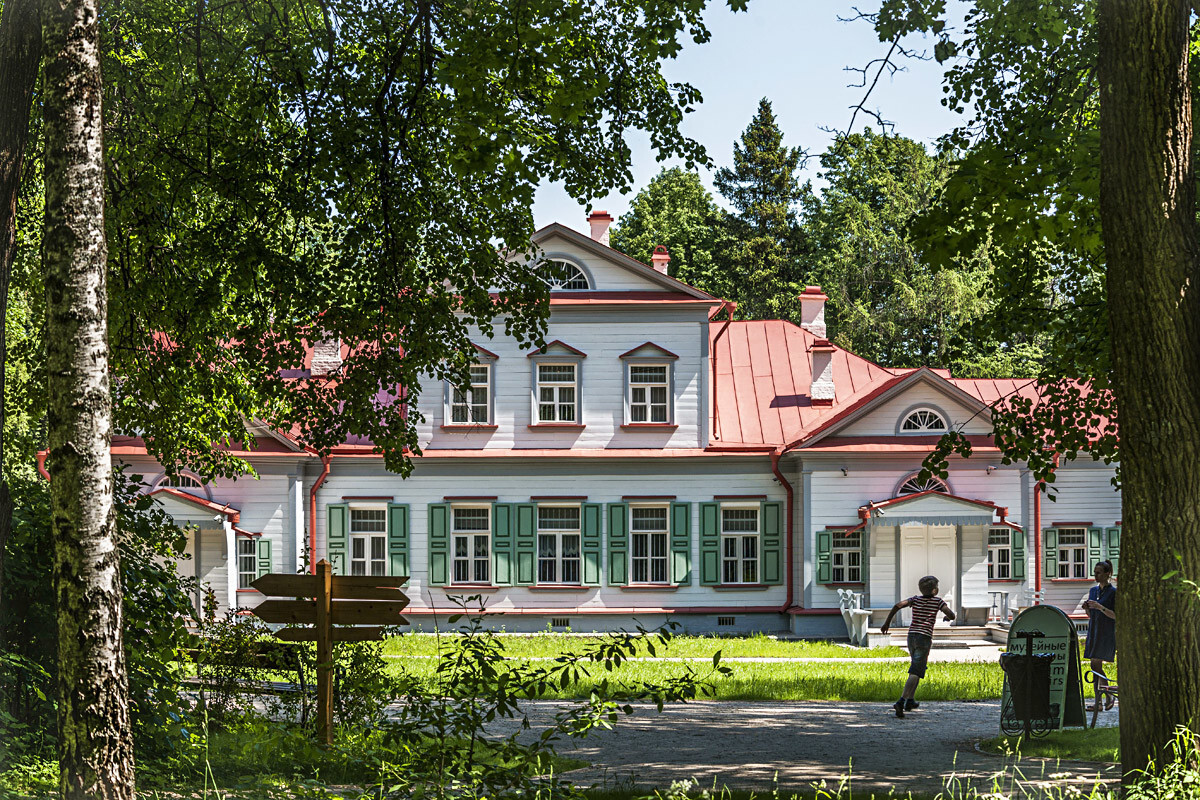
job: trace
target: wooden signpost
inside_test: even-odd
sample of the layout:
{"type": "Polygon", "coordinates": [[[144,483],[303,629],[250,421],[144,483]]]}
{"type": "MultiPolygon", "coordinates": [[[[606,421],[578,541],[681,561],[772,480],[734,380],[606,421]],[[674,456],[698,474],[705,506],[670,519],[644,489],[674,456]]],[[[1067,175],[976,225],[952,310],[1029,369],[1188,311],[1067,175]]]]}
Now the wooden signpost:
{"type": "Polygon", "coordinates": [[[399,614],[408,604],[408,598],[399,590],[408,577],[372,576],[333,576],[330,563],[323,559],[316,564],[316,575],[282,574],[267,574],[252,582],[251,586],[266,596],[295,598],[290,600],[272,599],[263,602],[251,612],[267,623],[288,623],[292,626],[276,631],[276,637],[284,641],[315,641],[317,646],[317,717],[318,735],[323,744],[332,744],[333,695],[332,646],[333,642],[356,642],[382,639],[384,626],[403,625],[408,621],[399,614]],[[333,625],[360,625],[373,627],[337,628],[333,625]]]}

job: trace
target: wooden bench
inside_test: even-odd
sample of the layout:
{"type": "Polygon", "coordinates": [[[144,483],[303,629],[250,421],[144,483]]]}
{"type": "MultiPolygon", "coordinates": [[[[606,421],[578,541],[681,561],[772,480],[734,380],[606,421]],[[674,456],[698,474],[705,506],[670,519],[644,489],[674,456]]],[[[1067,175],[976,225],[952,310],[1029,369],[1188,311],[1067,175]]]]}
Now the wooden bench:
{"type": "MultiPolygon", "coordinates": [[[[270,681],[238,681],[247,692],[256,693],[306,695],[309,690],[303,664],[303,645],[270,641],[255,642],[246,652],[214,651],[207,647],[201,647],[198,639],[194,637],[193,646],[182,651],[197,667],[197,676],[184,682],[198,687],[201,691],[212,683],[201,674],[205,666],[218,666],[239,669],[257,669],[296,675],[296,680],[290,684],[270,681]]],[[[301,724],[307,723],[307,705],[301,702],[301,724]]]]}

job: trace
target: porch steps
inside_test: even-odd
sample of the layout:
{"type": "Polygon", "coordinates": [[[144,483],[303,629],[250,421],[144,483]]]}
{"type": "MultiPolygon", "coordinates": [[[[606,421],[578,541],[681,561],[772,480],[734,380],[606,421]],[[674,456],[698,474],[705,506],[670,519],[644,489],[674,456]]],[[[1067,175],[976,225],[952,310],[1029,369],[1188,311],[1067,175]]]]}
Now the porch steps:
{"type": "MultiPolygon", "coordinates": [[[[995,625],[985,626],[955,626],[935,628],[932,646],[936,649],[953,649],[990,648],[1005,643],[1007,634],[1003,628],[995,625]]],[[[868,629],[869,646],[895,646],[903,648],[907,643],[908,629],[892,627],[886,635],[877,628],[868,629]]]]}

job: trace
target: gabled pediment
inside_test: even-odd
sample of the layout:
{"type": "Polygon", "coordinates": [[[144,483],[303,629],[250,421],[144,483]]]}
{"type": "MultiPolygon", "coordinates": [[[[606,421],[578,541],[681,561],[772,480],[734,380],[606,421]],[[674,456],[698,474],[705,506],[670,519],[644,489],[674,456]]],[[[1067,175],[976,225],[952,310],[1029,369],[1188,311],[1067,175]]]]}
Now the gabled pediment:
{"type": "Polygon", "coordinates": [[[573,358],[586,358],[587,354],[580,350],[559,340],[555,340],[546,344],[543,348],[531,351],[528,355],[529,358],[548,356],[561,356],[573,358]]]}
{"type": "Polygon", "coordinates": [[[172,487],[163,487],[149,492],[149,496],[154,497],[168,514],[175,520],[187,523],[201,523],[215,525],[225,520],[235,526],[240,520],[240,511],[227,504],[220,504],[172,487]]]}
{"type": "Polygon", "coordinates": [[[989,501],[966,498],[932,490],[892,498],[862,506],[859,510],[860,519],[877,524],[891,525],[918,524],[980,525],[991,524],[997,516],[1002,520],[1007,516],[1008,510],[989,501]]]}
{"type": "Polygon", "coordinates": [[[619,358],[623,359],[644,358],[650,358],[670,360],[675,360],[679,358],[678,355],[652,342],[647,342],[622,354],[619,358]]]}

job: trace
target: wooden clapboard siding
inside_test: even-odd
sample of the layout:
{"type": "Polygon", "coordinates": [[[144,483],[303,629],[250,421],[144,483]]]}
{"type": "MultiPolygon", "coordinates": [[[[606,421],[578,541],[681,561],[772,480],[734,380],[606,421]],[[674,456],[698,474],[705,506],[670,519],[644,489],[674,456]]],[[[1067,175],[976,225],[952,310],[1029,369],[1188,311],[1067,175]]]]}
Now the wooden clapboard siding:
{"type": "Polygon", "coordinates": [[[385,472],[379,460],[363,460],[353,465],[340,460],[318,494],[317,530],[318,552],[325,551],[326,504],[339,502],[343,496],[393,496],[396,501],[411,505],[411,579],[409,595],[415,608],[428,607],[431,599],[440,607],[445,605],[443,588],[430,586],[428,572],[428,504],[442,502],[443,496],[494,495],[500,503],[528,502],[532,494],[587,496],[587,503],[620,503],[626,495],[675,494],[677,502],[689,502],[692,526],[692,582],[672,590],[630,590],[608,585],[607,554],[607,523],[605,519],[602,585],[585,587],[583,591],[547,592],[524,586],[505,587],[489,596],[488,607],[498,610],[525,607],[554,608],[613,608],[680,606],[782,606],[786,591],[783,584],[759,590],[716,590],[699,584],[697,569],[699,562],[699,503],[712,500],[714,494],[763,495],[781,504],[786,498],[773,477],[766,457],[754,459],[719,459],[687,465],[658,459],[596,464],[578,460],[566,463],[534,458],[522,463],[472,465],[468,459],[454,459],[452,465],[418,463],[408,480],[385,472]]]}
{"type": "Polygon", "coordinates": [[[924,383],[918,383],[907,390],[883,403],[838,432],[838,436],[892,436],[896,434],[897,423],[904,412],[916,405],[931,405],[948,415],[950,424],[955,427],[965,423],[964,432],[968,434],[987,434],[991,432],[990,418],[984,413],[975,415],[975,408],[969,408],[929,385],[924,383]]]}
{"type": "Polygon", "coordinates": [[[545,340],[559,340],[588,354],[580,363],[581,422],[586,426],[583,430],[533,429],[527,427],[534,421],[531,400],[533,362],[515,340],[501,336],[489,340],[473,329],[472,340],[499,356],[492,366],[494,431],[464,432],[445,430],[444,387],[440,381],[427,377],[422,383],[418,406],[426,419],[417,433],[426,449],[455,449],[532,447],[623,448],[702,447],[708,444],[702,401],[707,386],[702,349],[707,339],[707,322],[701,309],[693,321],[655,321],[653,309],[636,316],[615,317],[605,322],[573,322],[569,315],[553,314],[545,340]],[[674,421],[678,428],[655,430],[624,430],[625,362],[619,356],[649,340],[679,356],[673,361],[674,421]]]}
{"type": "MultiPolygon", "coordinates": [[[[1053,502],[1043,501],[1042,506],[1043,528],[1049,528],[1054,521],[1089,522],[1103,530],[1113,526],[1121,517],[1120,495],[1111,484],[1113,469],[1102,464],[1077,462],[1064,464],[1057,470],[1054,487],[1057,491],[1057,500],[1053,502]]],[[[1046,603],[1056,605],[1068,613],[1084,613],[1079,605],[1092,584],[1089,580],[1072,582],[1048,580],[1043,575],[1043,587],[1046,603]]]]}

